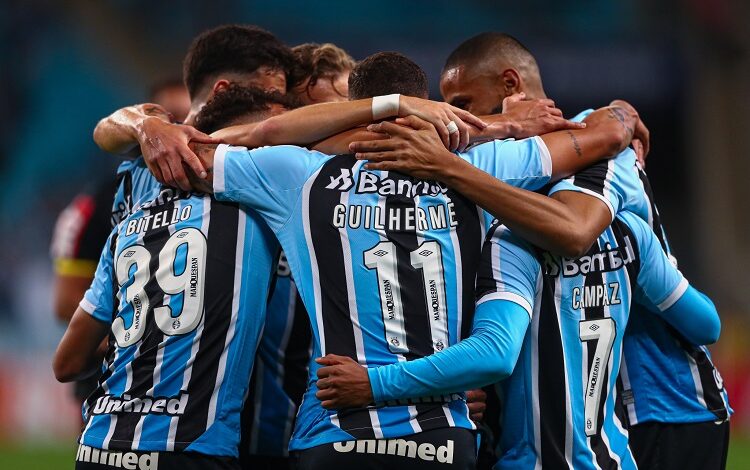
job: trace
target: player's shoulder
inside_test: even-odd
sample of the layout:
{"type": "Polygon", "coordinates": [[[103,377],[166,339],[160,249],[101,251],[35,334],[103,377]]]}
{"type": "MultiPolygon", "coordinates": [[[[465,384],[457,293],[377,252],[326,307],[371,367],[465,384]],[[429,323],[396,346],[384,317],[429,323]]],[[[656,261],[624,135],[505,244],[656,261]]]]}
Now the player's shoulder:
{"type": "Polygon", "coordinates": [[[486,243],[493,244],[506,250],[512,251],[517,254],[523,253],[535,258],[536,256],[536,248],[520,236],[513,232],[510,228],[496,220],[491,227],[487,234],[486,243]]]}
{"type": "Polygon", "coordinates": [[[638,245],[639,251],[643,252],[643,248],[647,248],[654,243],[658,244],[658,240],[652,229],[643,218],[629,210],[625,210],[618,213],[616,218],[616,222],[626,227],[628,232],[632,233],[633,237],[635,238],[634,242],[638,245]]]}
{"type": "Polygon", "coordinates": [[[126,173],[132,173],[138,171],[148,171],[145,161],[142,155],[134,159],[122,161],[118,167],[116,171],[117,175],[122,175],[126,173]]]}

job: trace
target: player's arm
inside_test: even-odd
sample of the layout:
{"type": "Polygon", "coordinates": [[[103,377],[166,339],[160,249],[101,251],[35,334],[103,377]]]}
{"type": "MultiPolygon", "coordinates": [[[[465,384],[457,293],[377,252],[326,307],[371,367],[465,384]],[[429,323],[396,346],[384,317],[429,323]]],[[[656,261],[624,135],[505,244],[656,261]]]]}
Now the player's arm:
{"type": "Polygon", "coordinates": [[[538,262],[526,244],[503,226],[496,224],[491,230],[492,236],[484,243],[477,281],[478,302],[471,336],[444,350],[417,360],[401,362],[377,368],[365,369],[349,358],[325,356],[317,362],[326,366],[318,370],[318,397],[325,407],[338,408],[348,406],[360,406],[373,402],[381,402],[464,391],[493,383],[510,375],[516,363],[532,313],[540,267],[538,262]]]}
{"type": "Polygon", "coordinates": [[[148,167],[157,179],[162,183],[188,191],[190,187],[182,162],[199,175],[204,174],[204,170],[197,158],[188,146],[188,142],[218,143],[220,141],[209,136],[188,125],[172,124],[170,115],[159,105],[149,103],[122,108],[99,121],[94,131],[94,140],[102,150],[124,156],[136,156],[141,153],[148,167]]]}
{"type": "Polygon", "coordinates": [[[336,409],[354,406],[363,406],[373,403],[385,404],[389,401],[460,392],[492,384],[509,376],[512,372],[518,357],[529,322],[529,316],[526,310],[515,302],[504,300],[496,300],[481,304],[476,311],[471,336],[444,350],[423,358],[374,368],[364,368],[351,358],[330,354],[315,361],[322,366],[317,372],[319,390],[316,395],[323,407],[336,409]]]}
{"type": "Polygon", "coordinates": [[[482,120],[465,111],[447,104],[403,95],[392,95],[388,97],[369,98],[351,101],[323,103],[302,107],[270,118],[259,123],[234,126],[216,132],[212,135],[230,144],[254,148],[262,146],[286,144],[307,145],[329,137],[346,130],[381,119],[401,116],[416,115],[434,125],[445,147],[451,150],[464,149],[469,142],[470,133],[484,129],[486,125],[482,120]],[[456,133],[450,133],[447,126],[453,121],[460,130],[456,133]],[[378,100],[393,100],[393,106],[383,107],[378,100]]]}
{"type": "MultiPolygon", "coordinates": [[[[98,214],[97,199],[87,194],[80,194],[61,213],[56,222],[51,244],[51,253],[54,269],[53,296],[53,308],[56,317],[65,323],[69,322],[83,295],[91,283],[97,266],[98,256],[102,241],[98,241],[96,251],[92,252],[91,242],[86,235],[98,233],[91,223],[98,223],[93,220],[98,214]]],[[[104,232],[104,237],[107,237],[108,227],[104,232]]]]}
{"type": "MultiPolygon", "coordinates": [[[[554,199],[517,188],[498,179],[477,167],[465,159],[436,147],[433,134],[428,125],[410,117],[413,132],[395,124],[383,123],[370,127],[376,131],[386,130],[394,142],[385,141],[359,142],[352,145],[352,150],[357,151],[357,158],[370,160],[368,168],[403,171],[420,178],[441,180],[502,221],[520,235],[536,245],[557,254],[573,257],[585,252],[598,235],[611,221],[613,216],[605,204],[593,197],[580,194],[557,194],[554,199]],[[387,148],[383,151],[372,150],[387,148]]],[[[632,134],[627,126],[634,124],[636,116],[621,110],[626,108],[603,108],[589,116],[588,126],[584,129],[555,132],[541,137],[552,162],[552,177],[558,178],[583,167],[588,163],[620,151],[627,145],[632,134]]],[[[515,147],[534,145],[520,142],[503,143],[515,147]]]]}
{"type": "Polygon", "coordinates": [[[687,280],[671,262],[662,248],[656,236],[644,221],[632,213],[625,211],[617,216],[631,229],[636,241],[640,265],[635,296],[636,301],[671,324],[685,339],[694,344],[711,344],[718,340],[721,328],[721,321],[714,304],[709,298],[689,284],[687,280]]]}
{"type": "Polygon", "coordinates": [[[61,382],[68,382],[85,378],[93,374],[101,363],[104,352],[102,343],[109,331],[109,324],[96,319],[79,306],[75,311],[54,355],[53,364],[53,369],[56,379],[61,382]]]}
{"type": "Polygon", "coordinates": [[[109,330],[114,310],[114,269],[112,252],[116,235],[115,228],[107,240],[101,254],[92,283],[82,298],[78,307],[73,314],[71,320],[54,356],[53,367],[56,378],[62,382],[77,380],[90,375],[101,361],[106,347],[103,341],[109,330]]]}
{"type": "Polygon", "coordinates": [[[472,131],[471,142],[475,143],[497,139],[515,138],[519,139],[564,130],[582,129],[586,127],[586,123],[568,120],[564,118],[560,109],[556,107],[554,101],[549,99],[542,99],[526,100],[524,92],[506,97],[503,101],[502,113],[488,116],[480,116],[488,125],[485,129],[472,131]]]}

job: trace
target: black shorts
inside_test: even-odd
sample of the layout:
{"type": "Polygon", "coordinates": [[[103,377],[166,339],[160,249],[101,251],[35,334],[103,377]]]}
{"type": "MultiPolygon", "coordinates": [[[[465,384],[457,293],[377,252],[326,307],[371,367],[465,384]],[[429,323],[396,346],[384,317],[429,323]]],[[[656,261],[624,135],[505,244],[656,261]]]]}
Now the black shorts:
{"type": "Polygon", "coordinates": [[[298,470],[329,470],[334,469],[379,470],[383,469],[392,470],[406,469],[411,470],[446,469],[474,470],[476,466],[476,437],[473,431],[461,428],[442,428],[391,439],[381,439],[350,441],[322,445],[296,453],[298,470]]]}
{"type": "Polygon", "coordinates": [[[711,422],[679,424],[649,422],[640,424],[630,427],[629,434],[630,446],[639,468],[646,469],[673,470],[723,470],[726,466],[730,427],[729,421],[718,424],[711,422]]]}
{"type": "Polygon", "coordinates": [[[191,452],[149,452],[127,451],[107,451],[83,445],[79,445],[76,457],[76,470],[206,470],[240,470],[238,459],[227,457],[217,457],[191,452]]]}
{"type": "Polygon", "coordinates": [[[242,470],[292,470],[295,468],[294,464],[294,460],[290,457],[263,456],[247,454],[240,456],[240,465],[242,470]]]}

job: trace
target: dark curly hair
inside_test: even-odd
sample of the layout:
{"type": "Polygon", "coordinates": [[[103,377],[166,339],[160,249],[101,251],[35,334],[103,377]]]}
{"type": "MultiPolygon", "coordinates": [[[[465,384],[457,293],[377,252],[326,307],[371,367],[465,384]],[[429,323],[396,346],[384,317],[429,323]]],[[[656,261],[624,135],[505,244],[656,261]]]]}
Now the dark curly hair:
{"type": "Polygon", "coordinates": [[[271,33],[256,26],[242,25],[223,25],[202,33],[194,39],[183,62],[183,78],[192,100],[200,88],[211,78],[222,73],[251,73],[264,66],[283,70],[288,78],[296,68],[296,60],[292,51],[271,33]]]}
{"type": "Polygon", "coordinates": [[[423,98],[427,98],[429,94],[427,77],[421,67],[407,57],[397,52],[381,52],[372,55],[361,61],[351,72],[348,83],[350,99],[360,99],[396,93],[423,98]]]}
{"type": "Polygon", "coordinates": [[[213,98],[207,102],[195,118],[194,124],[195,128],[205,133],[211,133],[234,124],[241,118],[253,116],[257,122],[266,118],[266,114],[273,104],[278,104],[289,110],[297,107],[297,102],[293,97],[276,92],[269,92],[253,87],[243,87],[232,83],[228,88],[215,94],[213,98]]]}

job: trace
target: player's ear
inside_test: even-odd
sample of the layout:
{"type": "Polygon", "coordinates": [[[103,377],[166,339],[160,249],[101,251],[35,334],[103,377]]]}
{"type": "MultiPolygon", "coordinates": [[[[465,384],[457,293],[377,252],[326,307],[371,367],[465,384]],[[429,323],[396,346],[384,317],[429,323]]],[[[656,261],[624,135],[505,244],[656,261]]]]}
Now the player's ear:
{"type": "Polygon", "coordinates": [[[230,86],[230,81],[229,81],[225,79],[218,79],[214,84],[212,90],[214,95],[226,89],[230,86]]]}
{"type": "Polygon", "coordinates": [[[505,92],[505,96],[509,96],[513,94],[521,92],[521,79],[519,73],[514,69],[507,69],[502,72],[500,79],[505,92]]]}

